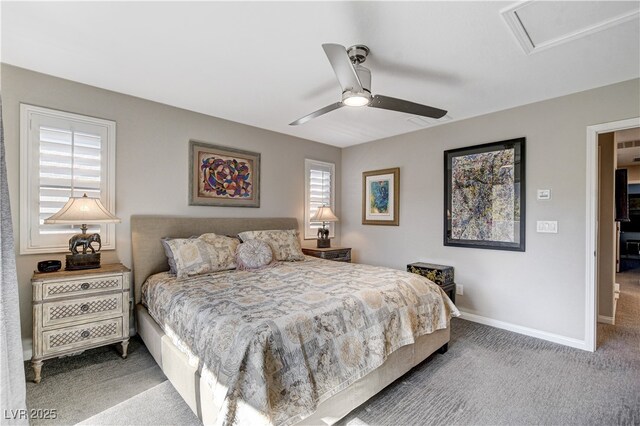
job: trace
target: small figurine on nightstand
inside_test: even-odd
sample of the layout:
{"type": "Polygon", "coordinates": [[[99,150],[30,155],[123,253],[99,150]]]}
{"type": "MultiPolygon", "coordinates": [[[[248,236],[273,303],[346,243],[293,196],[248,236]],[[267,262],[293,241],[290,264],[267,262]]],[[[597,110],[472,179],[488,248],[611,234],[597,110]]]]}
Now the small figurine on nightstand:
{"type": "Polygon", "coordinates": [[[318,229],[317,248],[329,248],[330,246],[329,231],[326,227],[326,223],[332,222],[336,222],[339,220],[334,214],[329,206],[323,205],[317,211],[310,219],[311,222],[322,222],[322,228],[318,229]]]}

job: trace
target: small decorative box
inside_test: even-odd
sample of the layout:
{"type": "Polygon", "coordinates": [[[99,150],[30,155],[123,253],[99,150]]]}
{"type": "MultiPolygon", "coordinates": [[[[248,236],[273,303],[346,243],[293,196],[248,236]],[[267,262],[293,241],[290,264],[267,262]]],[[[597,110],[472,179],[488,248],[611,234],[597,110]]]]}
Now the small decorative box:
{"type": "Polygon", "coordinates": [[[407,271],[421,275],[441,286],[454,283],[454,268],[451,266],[418,262],[407,265],[407,271]]]}

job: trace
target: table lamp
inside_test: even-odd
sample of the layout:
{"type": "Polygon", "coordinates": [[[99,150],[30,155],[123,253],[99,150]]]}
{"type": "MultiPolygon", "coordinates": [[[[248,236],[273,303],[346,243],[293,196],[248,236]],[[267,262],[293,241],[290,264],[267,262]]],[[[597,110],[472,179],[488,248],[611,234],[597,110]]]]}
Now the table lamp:
{"type": "Polygon", "coordinates": [[[81,197],[70,197],[66,204],[56,213],[50,217],[44,220],[44,224],[81,224],[81,233],[71,237],[69,241],[69,249],[71,254],[66,255],[66,270],[76,270],[100,268],[100,257],[101,241],[99,233],[91,234],[87,234],[87,224],[116,223],[122,222],[119,218],[110,213],[102,204],[100,200],[96,198],[90,198],[85,194],[81,197]],[[97,249],[92,245],[97,244],[97,249]],[[80,253],[78,248],[82,248],[80,253]]]}
{"type": "Polygon", "coordinates": [[[339,220],[334,214],[329,206],[323,205],[316,212],[310,219],[311,222],[322,222],[322,228],[318,229],[317,248],[330,248],[329,229],[326,229],[326,223],[332,222],[336,222],[339,220]]]}

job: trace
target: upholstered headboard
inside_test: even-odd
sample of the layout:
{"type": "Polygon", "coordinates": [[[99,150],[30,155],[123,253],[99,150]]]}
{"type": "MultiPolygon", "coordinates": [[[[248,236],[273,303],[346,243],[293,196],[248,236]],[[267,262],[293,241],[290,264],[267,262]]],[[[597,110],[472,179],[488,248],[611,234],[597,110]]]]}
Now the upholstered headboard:
{"type": "Polygon", "coordinates": [[[140,302],[142,285],[150,275],[169,270],[167,260],[161,242],[161,238],[168,237],[186,238],[210,232],[222,235],[236,235],[243,231],[277,229],[298,229],[297,219],[293,218],[202,218],[174,216],[134,215],[131,219],[131,231],[134,291],[136,304],[140,302]]]}

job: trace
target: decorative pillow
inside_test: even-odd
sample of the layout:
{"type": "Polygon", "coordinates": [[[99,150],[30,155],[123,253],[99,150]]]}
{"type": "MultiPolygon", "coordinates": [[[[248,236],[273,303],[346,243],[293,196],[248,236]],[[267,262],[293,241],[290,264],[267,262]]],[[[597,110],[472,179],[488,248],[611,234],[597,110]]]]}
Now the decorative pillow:
{"type": "Polygon", "coordinates": [[[305,259],[297,234],[297,230],[265,230],[263,231],[247,231],[239,233],[239,237],[245,242],[251,240],[260,240],[265,242],[270,245],[276,260],[281,261],[300,261],[305,259]]]}
{"type": "Polygon", "coordinates": [[[273,253],[271,247],[266,242],[255,239],[239,244],[236,251],[236,263],[239,270],[259,269],[268,266],[273,260],[273,253]]]}
{"type": "Polygon", "coordinates": [[[164,243],[169,248],[175,264],[175,275],[180,278],[236,268],[235,259],[235,254],[237,246],[241,243],[236,239],[209,233],[196,238],[184,239],[164,239],[164,243]]]}
{"type": "Polygon", "coordinates": [[[176,267],[175,260],[173,256],[173,253],[170,246],[169,247],[168,241],[172,240],[172,238],[162,238],[161,241],[170,269],[170,273],[174,275],[176,275],[176,267]]]}
{"type": "MultiPolygon", "coordinates": [[[[161,239],[161,240],[170,269],[170,273],[176,275],[176,270],[177,270],[175,261],[172,250],[168,243],[170,241],[175,238],[168,238],[166,237],[161,239]]],[[[197,239],[197,236],[193,236],[188,239],[197,239]]]]}

